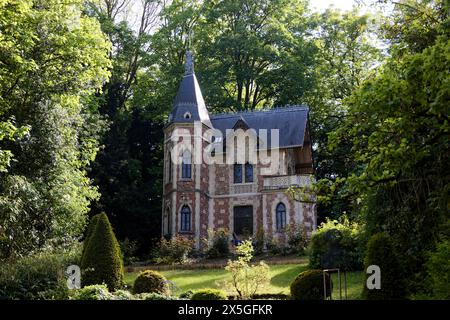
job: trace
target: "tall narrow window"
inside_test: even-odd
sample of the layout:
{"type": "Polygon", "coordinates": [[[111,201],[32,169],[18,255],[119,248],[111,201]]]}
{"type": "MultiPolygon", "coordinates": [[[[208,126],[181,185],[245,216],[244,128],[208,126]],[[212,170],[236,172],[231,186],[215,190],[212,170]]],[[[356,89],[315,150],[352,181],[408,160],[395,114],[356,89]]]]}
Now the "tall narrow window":
{"type": "Polygon", "coordinates": [[[190,179],[191,177],[191,154],[187,149],[185,152],[184,150],[182,161],[182,179],[190,179]]]}
{"type": "Polygon", "coordinates": [[[276,227],[277,231],[279,231],[283,230],[286,226],[286,208],[284,204],[280,202],[277,206],[276,209],[276,227]]]}
{"type": "Polygon", "coordinates": [[[171,153],[169,153],[168,156],[168,180],[169,182],[172,181],[172,162],[171,153]]]}
{"type": "Polygon", "coordinates": [[[181,209],[181,226],[180,231],[191,231],[191,211],[189,207],[190,206],[184,205],[181,209]]]}
{"type": "Polygon", "coordinates": [[[234,164],[234,183],[242,183],[242,165],[240,164],[234,164]]]}
{"type": "Polygon", "coordinates": [[[245,182],[248,183],[253,182],[253,165],[249,163],[246,163],[245,166],[245,182]]]}

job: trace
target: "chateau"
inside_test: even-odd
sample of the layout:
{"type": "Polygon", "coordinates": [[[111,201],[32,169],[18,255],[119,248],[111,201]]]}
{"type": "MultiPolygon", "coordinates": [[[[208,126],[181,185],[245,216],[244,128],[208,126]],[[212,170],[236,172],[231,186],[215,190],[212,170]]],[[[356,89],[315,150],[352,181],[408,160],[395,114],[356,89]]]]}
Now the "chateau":
{"type": "Polygon", "coordinates": [[[258,232],[263,233],[265,239],[275,238],[282,241],[286,238],[285,229],[289,224],[295,223],[304,227],[308,233],[316,228],[316,215],[315,196],[305,191],[308,196],[292,198],[286,190],[291,186],[299,186],[306,191],[314,180],[311,144],[308,117],[309,109],[304,106],[294,106],[267,110],[222,114],[209,114],[193,69],[192,55],[188,52],[186,62],[186,71],[181,81],[169,119],[164,129],[164,167],[162,227],[162,235],[167,236],[180,234],[193,238],[197,248],[201,246],[202,239],[208,239],[208,230],[228,229],[231,240],[234,233],[239,239],[250,236],[255,237],[258,232]]]}

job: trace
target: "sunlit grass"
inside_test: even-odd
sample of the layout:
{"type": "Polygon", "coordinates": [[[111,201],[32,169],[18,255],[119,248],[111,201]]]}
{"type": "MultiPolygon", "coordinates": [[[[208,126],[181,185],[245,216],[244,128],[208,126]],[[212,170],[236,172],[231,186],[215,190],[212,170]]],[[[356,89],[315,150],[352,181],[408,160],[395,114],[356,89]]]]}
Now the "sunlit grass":
{"type": "MultiPolygon", "coordinates": [[[[178,293],[184,292],[188,290],[195,290],[205,288],[221,288],[220,282],[226,279],[228,275],[224,269],[195,269],[193,270],[173,270],[159,271],[169,280],[175,284],[178,293]]],[[[298,264],[270,265],[270,274],[271,280],[269,286],[260,293],[278,293],[289,294],[289,286],[293,279],[301,272],[307,270],[307,264],[298,264]]],[[[361,293],[363,281],[363,272],[349,272],[347,275],[347,299],[358,299],[361,293]]],[[[333,299],[339,299],[339,289],[337,275],[333,275],[333,299]]],[[[133,272],[125,274],[125,281],[127,285],[132,286],[134,280],[137,276],[138,272],[133,272]]],[[[344,298],[344,282],[342,279],[342,295],[344,298]]]]}

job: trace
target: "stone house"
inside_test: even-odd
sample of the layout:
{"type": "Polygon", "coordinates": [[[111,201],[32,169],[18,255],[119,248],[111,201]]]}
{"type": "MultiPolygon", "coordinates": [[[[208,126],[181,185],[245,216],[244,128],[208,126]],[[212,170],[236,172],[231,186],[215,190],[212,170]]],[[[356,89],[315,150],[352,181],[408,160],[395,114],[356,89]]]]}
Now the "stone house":
{"type": "Polygon", "coordinates": [[[208,238],[208,230],[227,229],[231,237],[233,233],[239,238],[264,234],[265,239],[276,238],[284,241],[286,226],[293,223],[303,226],[309,234],[316,227],[316,212],[315,197],[307,190],[314,180],[311,144],[308,119],[309,109],[304,106],[294,106],[265,110],[223,114],[209,114],[193,69],[192,56],[188,54],[185,73],[181,81],[169,119],[164,129],[164,167],[162,223],[162,236],[169,236],[179,234],[194,238],[197,249],[201,246],[202,240],[208,238]],[[301,186],[307,196],[293,199],[287,191],[290,186],[301,186]]]}

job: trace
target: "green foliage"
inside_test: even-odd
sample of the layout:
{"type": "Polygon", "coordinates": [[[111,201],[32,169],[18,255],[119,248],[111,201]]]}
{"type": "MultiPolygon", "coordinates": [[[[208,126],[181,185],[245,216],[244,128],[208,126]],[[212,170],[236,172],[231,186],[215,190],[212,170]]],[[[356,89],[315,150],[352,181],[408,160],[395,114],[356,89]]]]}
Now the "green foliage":
{"type": "Polygon", "coordinates": [[[390,239],[385,233],[378,233],[371,237],[367,245],[366,256],[364,262],[366,271],[369,265],[375,265],[379,266],[381,273],[381,289],[375,289],[369,290],[366,285],[366,280],[364,283],[363,297],[368,300],[385,300],[404,299],[406,295],[404,277],[400,263],[390,239]]]}
{"type": "Polygon", "coordinates": [[[135,294],[143,293],[147,293],[168,294],[170,290],[168,285],[167,280],[163,275],[155,271],[147,270],[140,273],[136,279],[133,286],[133,290],[135,294]]]}
{"type": "Polygon", "coordinates": [[[190,299],[191,300],[228,300],[226,292],[216,289],[201,289],[203,290],[198,290],[194,292],[190,299]]]}
{"type": "Polygon", "coordinates": [[[428,278],[431,291],[431,298],[436,299],[450,300],[450,241],[446,240],[438,244],[436,250],[431,253],[428,260],[426,265],[428,278]]]}
{"type": "Polygon", "coordinates": [[[230,253],[229,244],[230,246],[229,236],[230,232],[226,229],[219,229],[214,231],[210,230],[208,233],[208,238],[211,239],[211,245],[207,248],[206,255],[209,258],[221,258],[228,257],[230,253]]]}
{"type": "Polygon", "coordinates": [[[365,242],[363,236],[362,227],[355,222],[351,223],[345,216],[341,223],[335,220],[328,220],[320,225],[318,229],[313,233],[308,250],[310,262],[310,267],[316,269],[339,268],[346,271],[357,270],[361,270],[363,266],[364,246],[365,242]]]}
{"type": "Polygon", "coordinates": [[[450,95],[448,71],[450,46],[448,29],[449,17],[449,6],[443,1],[430,1],[412,0],[397,6],[382,27],[388,40],[393,44],[390,48],[390,57],[371,74],[346,101],[346,115],[336,131],[330,135],[330,146],[337,150],[342,148],[342,141],[349,144],[348,154],[352,156],[348,161],[352,166],[344,176],[340,177],[338,183],[332,183],[330,187],[340,192],[340,196],[351,204],[354,214],[365,220],[368,236],[383,231],[389,235],[405,269],[406,285],[412,294],[422,289],[426,275],[424,267],[428,252],[434,248],[440,239],[441,228],[449,219],[448,202],[450,187],[448,176],[450,160],[448,150],[448,142],[450,127],[448,102],[450,95]]]}
{"type": "Polygon", "coordinates": [[[164,238],[162,238],[153,252],[153,259],[156,263],[167,264],[184,264],[187,260],[188,254],[192,251],[193,247],[194,241],[182,236],[178,235],[168,240],[164,238]]]}
{"type": "Polygon", "coordinates": [[[109,75],[108,69],[109,65],[108,52],[110,45],[103,35],[97,21],[84,15],[84,1],[79,0],[64,2],[58,0],[38,1],[27,0],[21,1],[6,0],[0,2],[0,49],[2,62],[0,68],[0,170],[4,172],[0,178],[0,224],[4,233],[1,256],[11,258],[27,254],[48,245],[58,246],[73,243],[76,237],[80,236],[85,226],[90,201],[99,196],[86,174],[86,168],[95,156],[98,146],[96,137],[102,126],[96,114],[96,107],[91,98],[100,88],[109,75]]]}
{"type": "Polygon", "coordinates": [[[97,215],[95,215],[91,218],[87,227],[83,243],[83,245],[82,258],[85,254],[85,249],[86,249],[92,235],[93,235],[98,223],[100,216],[98,213],[97,215]]]}
{"type": "Polygon", "coordinates": [[[85,247],[83,251],[83,256],[81,261],[82,279],[83,286],[104,283],[112,290],[120,288],[123,282],[123,262],[119,244],[115,236],[106,214],[100,214],[95,228],[88,242],[85,242],[85,247]]]}
{"type": "Polygon", "coordinates": [[[79,264],[80,254],[79,246],[75,246],[73,250],[68,250],[52,252],[42,252],[12,261],[3,262],[0,271],[0,299],[19,299],[23,300],[40,299],[67,299],[69,292],[64,274],[67,267],[73,264],[79,264]]]}
{"type": "Polygon", "coordinates": [[[138,244],[137,241],[127,239],[126,237],[123,241],[120,241],[121,252],[123,253],[124,264],[126,265],[130,265],[137,261],[136,253],[138,244]]]}
{"type": "Polygon", "coordinates": [[[269,267],[262,261],[256,265],[251,265],[250,262],[253,256],[254,250],[251,242],[247,240],[236,247],[237,259],[233,261],[229,260],[225,268],[230,274],[230,279],[223,282],[224,286],[230,290],[235,291],[240,299],[248,299],[269,284],[270,280],[269,273],[269,267]]]}
{"type": "Polygon", "coordinates": [[[175,297],[173,297],[168,295],[164,295],[156,293],[143,293],[135,296],[138,297],[139,300],[179,300],[175,297]]]}
{"type": "Polygon", "coordinates": [[[179,297],[181,299],[186,299],[190,300],[192,296],[195,293],[191,290],[187,290],[189,291],[186,291],[180,294],[179,297]]]}
{"type": "Polygon", "coordinates": [[[112,294],[108,291],[108,287],[104,284],[100,285],[96,285],[92,285],[86,286],[80,289],[75,291],[71,296],[72,301],[73,300],[110,300],[113,298],[112,294]]]}
{"type": "MultiPolygon", "coordinates": [[[[293,281],[290,286],[291,299],[295,300],[324,300],[324,278],[322,270],[308,270],[299,274],[293,281]]],[[[332,287],[332,282],[330,285],[330,278],[329,273],[325,275],[327,297],[329,297],[331,293],[332,287]]]]}

